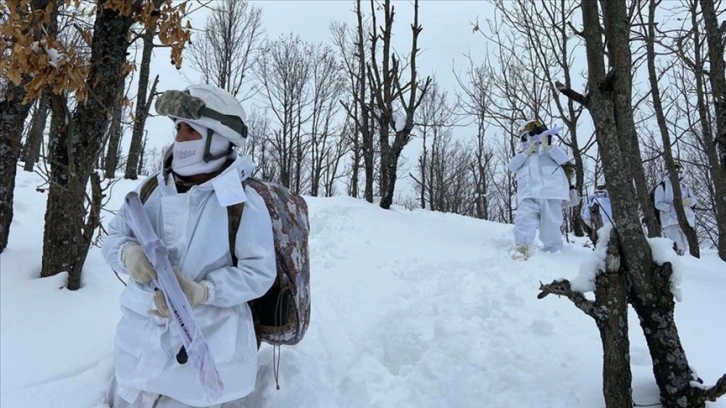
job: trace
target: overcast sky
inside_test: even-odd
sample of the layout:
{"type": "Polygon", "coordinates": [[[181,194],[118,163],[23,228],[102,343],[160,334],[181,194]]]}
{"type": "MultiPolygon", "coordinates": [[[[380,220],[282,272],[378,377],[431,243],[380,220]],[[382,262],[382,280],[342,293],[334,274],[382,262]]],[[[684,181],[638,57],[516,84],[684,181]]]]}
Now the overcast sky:
{"type": "MultiPolygon", "coordinates": [[[[471,30],[478,17],[482,22],[493,13],[493,6],[486,1],[444,1],[422,0],[419,6],[419,22],[424,28],[418,39],[421,50],[418,62],[422,75],[436,75],[441,86],[452,94],[457,85],[452,71],[462,72],[468,64],[465,54],[470,53],[478,63],[484,54],[485,39],[471,30]]],[[[309,1],[298,0],[280,1],[265,0],[250,2],[261,7],[263,13],[262,24],[267,36],[273,39],[289,33],[298,34],[304,41],[333,43],[329,23],[337,21],[355,25],[354,2],[347,0],[309,1]]],[[[168,49],[157,49],[154,54],[155,62],[152,66],[152,79],[157,72],[160,76],[158,90],[179,89],[200,78],[198,73],[191,69],[188,58],[179,72],[169,62],[168,49]]],[[[407,55],[410,48],[410,25],[413,19],[413,1],[394,1],[396,16],[394,23],[394,45],[402,54],[407,55]]],[[[149,132],[149,145],[162,146],[172,141],[172,124],[165,118],[149,118],[146,128],[149,132]]],[[[203,28],[208,12],[201,10],[191,16],[193,28],[203,28]]],[[[362,4],[366,12],[370,6],[367,1],[362,4]]],[[[251,102],[245,102],[245,108],[249,113],[251,102]]]]}

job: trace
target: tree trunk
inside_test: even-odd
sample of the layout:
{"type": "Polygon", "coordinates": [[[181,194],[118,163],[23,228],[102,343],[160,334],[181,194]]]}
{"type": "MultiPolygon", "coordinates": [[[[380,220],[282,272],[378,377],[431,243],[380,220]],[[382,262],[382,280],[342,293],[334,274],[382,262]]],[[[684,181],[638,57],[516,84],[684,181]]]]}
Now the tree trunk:
{"type": "MultiPolygon", "coordinates": [[[[379,36],[382,41],[382,65],[379,70],[376,57],[377,49],[374,41],[371,46],[371,69],[368,76],[371,84],[374,89],[375,100],[378,111],[376,118],[379,126],[381,199],[380,208],[389,209],[392,204],[397,176],[398,164],[401,152],[410,139],[416,110],[419,106],[431,82],[431,78],[427,77],[423,86],[419,82],[417,75],[418,36],[423,29],[418,22],[418,0],[414,0],[414,21],[411,25],[412,35],[410,58],[408,66],[409,72],[409,80],[406,84],[401,83],[401,70],[395,55],[391,53],[392,28],[395,12],[390,0],[385,0],[383,6],[385,17],[382,32],[379,36]],[[406,116],[405,124],[402,129],[394,128],[394,139],[392,144],[389,140],[391,125],[397,126],[394,116],[393,104],[394,100],[400,100],[402,107],[402,114],[406,116]],[[403,97],[404,89],[408,92],[407,99],[403,97]]],[[[374,27],[373,38],[379,37],[375,31],[376,22],[374,18],[371,23],[374,27]]],[[[375,15],[375,2],[371,0],[371,13],[375,15]]]]}
{"type": "MultiPolygon", "coordinates": [[[[710,77],[711,89],[715,106],[716,132],[715,142],[720,153],[720,166],[715,166],[711,163],[710,169],[714,185],[715,197],[726,197],[726,68],[724,61],[724,50],[726,34],[726,22],[722,21],[720,29],[713,0],[700,0],[709,53],[710,77]]],[[[726,200],[715,200],[715,210],[718,232],[718,253],[720,258],[726,262],[726,200]]],[[[716,150],[707,138],[706,151],[715,157],[718,163],[716,150]]],[[[712,161],[710,156],[708,161],[712,161]]]]}
{"type": "MultiPolygon", "coordinates": [[[[622,407],[629,408],[633,407],[632,392],[632,375],[629,358],[630,346],[628,335],[628,314],[626,274],[620,270],[602,273],[596,277],[596,294],[595,309],[607,310],[607,313],[601,316],[596,320],[603,346],[603,391],[608,408],[622,407]]],[[[611,243],[616,252],[620,248],[615,238],[611,243]]]]}
{"type": "MultiPolygon", "coordinates": [[[[364,197],[367,202],[373,203],[374,176],[375,154],[373,139],[373,118],[369,116],[370,112],[368,107],[363,107],[363,123],[366,123],[367,129],[363,131],[362,136],[363,141],[362,146],[363,151],[364,169],[365,178],[364,191],[364,197]]],[[[372,95],[369,106],[373,106],[373,98],[372,95]]]]}
{"type": "MultiPolygon", "coordinates": [[[[9,231],[13,216],[13,207],[15,180],[17,172],[17,164],[21,150],[20,145],[25,120],[33,102],[22,104],[26,94],[24,87],[31,79],[28,75],[23,75],[21,84],[15,84],[8,80],[0,106],[0,157],[3,157],[0,161],[0,254],[8,244],[9,231]]],[[[47,32],[43,35],[55,35],[57,28],[56,20],[59,4],[55,4],[48,19],[48,23],[44,28],[47,32]]],[[[33,0],[30,4],[32,12],[42,14],[50,2],[49,0],[33,0]]],[[[16,7],[13,11],[21,15],[26,12],[17,4],[11,7],[16,7]]],[[[27,35],[37,34],[34,29],[32,34],[27,35]]]]}
{"type": "Polygon", "coordinates": [[[603,395],[607,408],[632,408],[632,375],[629,358],[630,348],[628,333],[628,304],[627,273],[624,269],[620,256],[622,249],[616,231],[612,229],[604,261],[605,270],[598,273],[595,279],[595,301],[588,300],[583,293],[572,291],[570,282],[566,280],[555,281],[549,284],[540,286],[541,293],[537,297],[541,299],[550,294],[565,296],[584,312],[595,320],[603,345],[603,395]]]}
{"type": "Polygon", "coordinates": [[[359,191],[359,178],[361,154],[360,139],[360,134],[358,121],[354,121],[353,125],[352,144],[351,174],[350,186],[348,190],[349,195],[354,198],[358,198],[359,191]]]}
{"type": "Polygon", "coordinates": [[[123,104],[124,86],[119,86],[112,110],[112,118],[108,133],[107,150],[105,160],[105,178],[109,180],[115,178],[115,172],[118,165],[119,153],[119,146],[123,133],[123,129],[121,121],[123,110],[123,104]]]}
{"type": "Polygon", "coordinates": [[[691,394],[690,382],[693,378],[683,348],[682,348],[674,318],[674,309],[675,303],[670,292],[671,265],[667,263],[662,266],[655,267],[651,275],[654,280],[652,287],[653,292],[646,297],[647,301],[641,297],[636,297],[632,300],[639,317],[641,326],[644,332],[653,363],[653,370],[660,391],[661,401],[664,407],[704,407],[703,400],[698,403],[687,396],[691,394]],[[684,405],[683,401],[690,401],[684,405]],[[686,400],[680,400],[685,396],[686,400]]]}
{"type": "Polygon", "coordinates": [[[651,224],[656,218],[650,202],[649,191],[642,164],[638,137],[633,115],[632,100],[632,57],[630,49],[629,35],[630,27],[626,4],[622,2],[608,2],[600,0],[603,5],[603,17],[604,27],[608,38],[607,45],[609,61],[612,70],[609,75],[614,75],[604,85],[609,86],[613,85],[619,88],[612,93],[612,101],[615,109],[614,118],[623,157],[623,170],[627,172],[627,177],[633,180],[636,190],[636,197],[644,214],[648,226],[649,234],[657,230],[657,226],[651,224]],[[611,41],[612,36],[616,36],[624,41],[611,41]]]}
{"type": "Polygon", "coordinates": [[[709,55],[711,89],[713,93],[713,97],[715,108],[717,128],[715,141],[718,146],[721,157],[721,169],[726,174],[726,68],[724,60],[724,52],[726,44],[724,38],[726,38],[726,21],[722,21],[720,28],[718,24],[718,17],[716,13],[714,0],[700,0],[701,9],[706,32],[709,55]]]}
{"type": "MultiPolygon", "coordinates": [[[[655,63],[655,13],[657,4],[655,0],[649,0],[648,33],[645,38],[648,74],[651,91],[651,97],[656,119],[663,143],[664,155],[669,169],[674,168],[670,137],[662,104],[655,63]]],[[[650,237],[661,236],[661,230],[660,226],[655,219],[651,220],[650,217],[656,218],[653,210],[645,213],[650,237]],[[657,228],[657,230],[651,232],[651,228],[657,228]]],[[[680,185],[677,190],[680,192],[680,185]]],[[[648,205],[649,208],[653,206],[648,205]]]]}
{"type": "Polygon", "coordinates": [[[607,34],[609,55],[614,62],[615,72],[614,78],[605,79],[602,61],[603,56],[596,4],[585,7],[585,3],[595,3],[595,0],[583,0],[583,23],[595,47],[588,45],[588,61],[598,61],[599,68],[589,63],[591,98],[592,105],[590,109],[596,128],[600,130],[598,140],[613,205],[613,212],[622,242],[624,267],[631,281],[631,302],[641,321],[654,364],[654,372],[664,406],[675,406],[680,395],[688,389],[691,375],[677,332],[663,328],[655,333],[649,325],[658,325],[675,329],[672,310],[668,305],[673,299],[669,290],[671,282],[658,280],[651,269],[652,263],[652,254],[638,222],[638,201],[631,187],[631,180],[626,174],[632,175],[631,168],[643,166],[640,160],[632,161],[632,148],[635,143],[622,137],[618,143],[618,135],[621,129],[631,129],[633,117],[629,98],[632,84],[631,76],[629,58],[629,29],[625,0],[602,1],[605,30],[607,34]],[[612,89],[604,94],[599,92],[601,88],[612,89]],[[668,359],[661,359],[663,354],[671,354],[668,359]]]}
{"type": "Polygon", "coordinates": [[[673,296],[670,292],[670,275],[665,276],[652,268],[652,253],[638,221],[638,198],[632,188],[632,168],[642,166],[640,159],[633,162],[634,141],[630,139],[634,133],[621,133],[633,128],[633,123],[625,123],[633,120],[629,99],[631,83],[628,15],[624,0],[610,0],[602,2],[604,24],[608,42],[608,56],[614,68],[610,75],[605,76],[602,32],[598,12],[598,0],[582,0],[581,4],[588,68],[588,95],[585,97],[561,86],[560,91],[584,104],[590,112],[597,130],[597,138],[613,206],[613,214],[617,222],[617,231],[622,245],[621,256],[622,267],[630,286],[630,300],[639,317],[653,360],[655,377],[661,393],[661,403],[667,407],[703,407],[703,400],[696,397],[696,393],[690,385],[691,374],[686,357],[680,342],[673,317],[673,296]]]}
{"type": "Polygon", "coordinates": [[[43,140],[43,136],[46,125],[49,108],[49,100],[48,96],[44,94],[37,102],[36,109],[32,116],[31,129],[29,130],[23,150],[22,159],[24,162],[24,171],[32,172],[39,158],[40,150],[43,140]]]}
{"type": "MultiPolygon", "coordinates": [[[[147,91],[149,80],[150,65],[153,48],[153,39],[156,31],[152,28],[147,28],[143,36],[143,44],[142,59],[139,71],[138,92],[137,96],[132,137],[127,158],[126,168],[124,178],[135,180],[138,178],[138,165],[143,152],[141,148],[145,122],[149,112],[150,103],[147,103],[147,91]]],[[[149,95],[149,101],[153,100],[153,95],[149,95]]]]}
{"type": "Polygon", "coordinates": [[[398,162],[401,151],[395,151],[391,148],[384,164],[383,155],[381,161],[382,176],[381,197],[380,208],[389,209],[393,202],[396,180],[397,182],[397,174],[398,162]]]}
{"type": "Polygon", "coordinates": [[[85,190],[93,166],[102,148],[102,140],[109,123],[108,102],[114,100],[118,87],[123,84],[122,67],[126,60],[129,30],[134,20],[100,4],[97,10],[93,33],[91,55],[92,64],[86,84],[89,96],[87,100],[78,104],[72,116],[68,111],[65,100],[62,96],[54,95],[50,98],[53,114],[49,147],[51,158],[51,174],[45,221],[44,246],[41,276],[46,277],[65,271],[69,272],[68,289],[75,290],[81,287],[81,273],[92,234],[97,209],[90,208],[90,216],[84,205],[86,194],[85,190]]]}
{"type": "Polygon", "coordinates": [[[9,82],[2,102],[0,102],[0,155],[2,159],[0,163],[0,254],[8,244],[9,231],[13,216],[13,206],[15,181],[17,170],[17,164],[20,152],[20,145],[24,121],[31,107],[31,103],[23,104],[21,102],[25,96],[25,92],[22,86],[16,86],[9,82]]]}

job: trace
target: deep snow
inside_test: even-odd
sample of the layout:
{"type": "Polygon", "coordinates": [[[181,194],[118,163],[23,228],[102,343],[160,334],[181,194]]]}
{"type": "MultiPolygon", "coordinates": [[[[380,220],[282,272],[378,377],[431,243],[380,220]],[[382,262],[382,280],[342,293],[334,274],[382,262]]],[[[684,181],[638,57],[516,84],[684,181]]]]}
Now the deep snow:
{"type": "MultiPolygon", "coordinates": [[[[249,407],[604,407],[601,391],[602,349],[594,322],[563,298],[536,299],[539,283],[562,277],[572,279],[595,264],[593,251],[577,239],[558,254],[535,253],[527,262],[511,260],[512,226],[447,214],[400,209],[389,211],[350,197],[308,198],[311,225],[312,321],[305,339],[298,346],[282,348],[280,390],[276,390],[272,369],[272,347],[262,345],[257,390],[245,400],[249,407]]],[[[64,289],[65,274],[39,280],[46,195],[35,190],[43,179],[19,169],[9,247],[0,256],[0,404],[3,408],[54,407],[106,407],[102,398],[113,369],[112,353],[115,325],[120,316],[118,298],[123,286],[103,260],[97,247],[91,249],[84,269],[83,288],[74,293],[64,289]]],[[[676,304],[676,321],[689,361],[708,385],[726,372],[726,264],[707,249],[700,260],[689,256],[676,258],[682,301],[676,304]]],[[[633,312],[630,316],[634,399],[639,405],[658,402],[648,349],[633,312]]],[[[124,194],[137,184],[123,180],[115,184],[108,209],[118,209],[124,194]]],[[[708,407],[726,407],[724,398],[708,407]]],[[[104,223],[113,215],[106,211],[104,223]]]]}

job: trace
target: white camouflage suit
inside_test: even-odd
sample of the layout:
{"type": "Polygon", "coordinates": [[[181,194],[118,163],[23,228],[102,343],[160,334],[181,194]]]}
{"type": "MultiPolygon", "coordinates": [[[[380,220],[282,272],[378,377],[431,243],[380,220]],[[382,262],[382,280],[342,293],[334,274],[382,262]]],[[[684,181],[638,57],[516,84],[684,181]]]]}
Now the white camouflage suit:
{"type": "Polygon", "coordinates": [[[586,222],[588,226],[593,227],[592,216],[592,210],[596,204],[600,208],[598,209],[604,226],[613,223],[611,204],[609,194],[606,190],[599,190],[598,188],[583,207],[582,212],[582,219],[586,222]]]}
{"type": "MultiPolygon", "coordinates": [[[[661,224],[665,237],[674,241],[676,245],[676,250],[680,256],[685,254],[688,249],[688,244],[687,239],[678,222],[676,213],[673,201],[674,199],[673,187],[668,177],[664,177],[663,181],[656,186],[654,193],[654,198],[655,206],[660,212],[660,216],[661,224]]],[[[695,226],[695,214],[692,208],[698,204],[697,199],[692,193],[690,188],[682,180],[680,184],[682,200],[690,201],[687,206],[684,202],[684,211],[688,222],[691,227],[695,226]]]]}
{"type": "MultiPolygon", "coordinates": [[[[137,407],[217,407],[245,396],[254,390],[257,371],[257,347],[251,313],[247,302],[264,294],[272,284],[276,275],[276,267],[271,220],[263,199],[251,188],[242,188],[241,181],[250,174],[254,166],[248,158],[238,157],[233,163],[213,179],[193,187],[187,193],[179,194],[171,174],[165,179],[159,174],[159,184],[143,206],[157,234],[169,251],[171,264],[180,267],[182,273],[197,282],[204,280],[211,288],[207,300],[193,309],[195,322],[204,334],[224,385],[222,395],[214,401],[206,401],[192,361],[181,366],[175,357],[182,345],[178,327],[171,319],[150,315],[149,310],[155,308],[153,283],[139,284],[130,278],[120,298],[122,317],[117,327],[114,352],[115,377],[107,398],[114,408],[137,407]],[[244,201],[244,209],[237,233],[235,250],[239,262],[233,266],[230,254],[226,206],[244,201]]],[[[105,259],[117,272],[126,273],[120,258],[123,248],[135,238],[126,223],[123,208],[110,223],[102,250],[105,259]]]]}
{"type": "Polygon", "coordinates": [[[571,202],[568,180],[561,165],[569,161],[569,157],[558,145],[552,145],[548,148],[540,146],[533,154],[527,156],[526,152],[531,143],[539,143],[536,139],[529,137],[522,144],[520,152],[515,155],[509,164],[509,170],[516,174],[517,186],[517,207],[514,232],[515,244],[531,246],[534,241],[537,229],[540,233],[540,240],[544,243],[543,250],[549,252],[554,252],[562,249],[563,245],[561,233],[561,226],[563,222],[563,208],[571,202]]]}

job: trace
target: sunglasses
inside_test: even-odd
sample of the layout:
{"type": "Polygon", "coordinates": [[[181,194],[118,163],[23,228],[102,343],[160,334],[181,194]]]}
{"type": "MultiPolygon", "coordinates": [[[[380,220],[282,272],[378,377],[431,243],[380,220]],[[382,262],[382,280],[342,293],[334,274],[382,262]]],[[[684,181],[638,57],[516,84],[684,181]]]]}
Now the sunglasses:
{"type": "Polygon", "coordinates": [[[521,135],[520,136],[523,140],[527,135],[531,136],[535,136],[540,134],[547,130],[547,128],[542,121],[538,120],[534,120],[529,122],[523,126],[521,135]]]}
{"type": "Polygon", "coordinates": [[[205,117],[216,120],[237,132],[245,139],[248,133],[248,129],[245,123],[238,116],[232,115],[227,115],[207,107],[204,101],[200,98],[192,96],[188,91],[167,90],[155,101],[155,108],[158,114],[165,116],[174,116],[182,119],[195,120],[205,117]]]}

